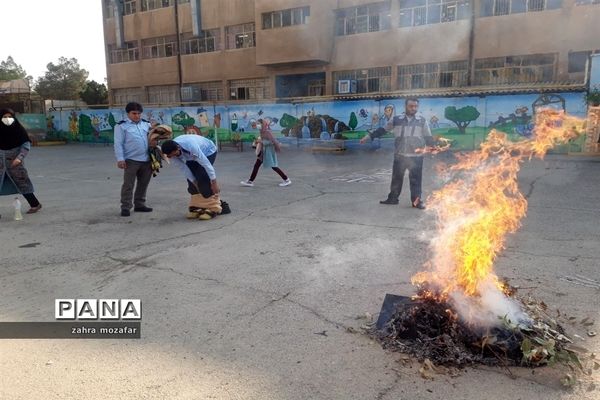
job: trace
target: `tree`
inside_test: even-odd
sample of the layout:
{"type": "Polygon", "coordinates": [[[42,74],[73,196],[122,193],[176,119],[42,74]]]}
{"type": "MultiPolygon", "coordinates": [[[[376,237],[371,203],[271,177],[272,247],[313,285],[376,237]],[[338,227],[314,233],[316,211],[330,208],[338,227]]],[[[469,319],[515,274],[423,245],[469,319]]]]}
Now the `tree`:
{"type": "Polygon", "coordinates": [[[8,56],[6,61],[0,62],[0,81],[6,81],[19,79],[23,79],[27,80],[30,85],[33,78],[27,75],[26,71],[22,67],[22,66],[17,64],[11,56],[8,56]]]}
{"type": "Polygon", "coordinates": [[[353,112],[351,112],[350,119],[348,125],[353,131],[357,126],[358,124],[358,120],[356,114],[353,112]]]}
{"type": "Polygon", "coordinates": [[[460,133],[465,134],[466,132],[466,128],[471,122],[476,120],[480,115],[479,111],[475,107],[471,106],[467,106],[457,109],[453,106],[447,106],[444,113],[445,118],[455,123],[458,128],[460,133]]]}
{"type": "Polygon", "coordinates": [[[38,78],[35,90],[41,97],[46,99],[69,100],[74,100],[79,99],[80,94],[84,89],[86,84],[86,80],[89,74],[88,71],[80,67],[76,58],[68,59],[60,56],[58,64],[51,63],[47,64],[47,70],[44,77],[38,78]]]}
{"type": "Polygon", "coordinates": [[[104,104],[108,104],[108,92],[106,86],[95,81],[91,80],[86,82],[84,89],[79,93],[81,99],[89,105],[104,104]]]}

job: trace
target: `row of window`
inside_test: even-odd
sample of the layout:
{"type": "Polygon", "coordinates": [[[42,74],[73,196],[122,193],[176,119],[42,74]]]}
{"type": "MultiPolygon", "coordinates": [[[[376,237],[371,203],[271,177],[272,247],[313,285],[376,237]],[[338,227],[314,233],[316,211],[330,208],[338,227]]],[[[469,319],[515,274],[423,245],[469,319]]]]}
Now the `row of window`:
{"type": "MultiPolygon", "coordinates": [[[[220,29],[204,30],[197,37],[190,33],[181,34],[181,53],[185,55],[212,52],[221,50],[220,29]]],[[[146,39],[141,40],[141,59],[147,59],[176,56],[178,43],[175,35],[170,36],[146,39]]],[[[256,42],[254,23],[249,23],[226,27],[225,31],[226,39],[226,49],[234,49],[254,47],[256,42]]],[[[119,49],[114,45],[108,45],[109,59],[109,63],[113,64],[125,62],[136,61],[140,60],[140,54],[137,41],[131,41],[125,43],[123,48],[119,49]]]]}
{"type": "MultiPolygon", "coordinates": [[[[227,82],[227,94],[221,81],[216,81],[188,84],[181,88],[176,85],[153,86],[147,88],[147,92],[136,88],[113,90],[113,101],[118,104],[135,101],[165,104],[180,102],[222,101],[226,98],[230,100],[259,100],[271,98],[271,82],[269,78],[231,80],[227,82]]],[[[522,83],[554,82],[557,62],[557,53],[546,54],[526,55],[488,58],[475,60],[474,85],[496,85],[522,83]]],[[[397,66],[396,90],[463,87],[468,85],[468,62],[464,60],[447,62],[431,63],[397,66]]],[[[332,72],[333,94],[388,92],[392,90],[392,67],[384,67],[332,72]]],[[[596,50],[573,52],[569,54],[569,72],[576,73],[585,71],[590,54],[600,52],[596,50]]],[[[325,95],[325,79],[308,79],[304,93],[309,96],[325,95]]],[[[294,76],[300,81],[303,76],[294,76]]]]}

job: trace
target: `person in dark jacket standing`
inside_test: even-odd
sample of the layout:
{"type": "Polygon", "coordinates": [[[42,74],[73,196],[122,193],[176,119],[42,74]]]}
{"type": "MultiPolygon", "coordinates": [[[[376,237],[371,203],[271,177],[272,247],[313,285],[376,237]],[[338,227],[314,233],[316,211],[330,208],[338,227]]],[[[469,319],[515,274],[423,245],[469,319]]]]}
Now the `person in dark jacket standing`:
{"type": "Polygon", "coordinates": [[[124,170],[124,180],[121,190],[121,216],[126,217],[130,216],[130,210],[133,206],[135,212],[151,212],[152,208],[146,206],[146,192],[152,176],[152,168],[149,153],[148,134],[152,126],[149,122],[141,118],[143,109],[140,103],[131,102],[126,105],[127,118],[116,124],[114,131],[114,150],[117,161],[117,167],[124,170]],[[137,178],[137,185],[134,190],[137,178]]]}
{"type": "Polygon", "coordinates": [[[419,100],[415,98],[406,98],[405,103],[405,113],[395,117],[387,123],[386,128],[379,128],[361,139],[359,143],[364,144],[369,138],[374,139],[382,136],[388,131],[393,131],[395,138],[395,150],[390,189],[387,199],[380,201],[381,204],[398,204],[403,182],[405,171],[409,170],[409,177],[412,208],[425,209],[422,197],[422,179],[423,155],[418,150],[434,144],[430,129],[426,119],[422,116],[417,115],[419,100]]]}
{"type": "Polygon", "coordinates": [[[17,119],[13,110],[6,108],[0,110],[0,195],[9,195],[19,193],[23,195],[31,207],[26,213],[31,214],[38,212],[42,206],[34,194],[34,188],[24,164],[24,160],[28,153],[31,147],[31,141],[25,129],[17,119]]]}

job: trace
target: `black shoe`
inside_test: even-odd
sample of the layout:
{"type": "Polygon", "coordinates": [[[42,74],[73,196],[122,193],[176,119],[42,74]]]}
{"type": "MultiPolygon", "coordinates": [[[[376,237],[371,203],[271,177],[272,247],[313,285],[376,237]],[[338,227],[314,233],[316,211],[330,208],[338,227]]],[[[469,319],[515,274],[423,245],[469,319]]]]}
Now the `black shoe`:
{"type": "Polygon", "coordinates": [[[396,198],[396,200],[388,198],[388,199],[380,201],[379,203],[382,204],[391,205],[395,205],[399,204],[399,202],[396,198]]]}
{"type": "Polygon", "coordinates": [[[124,217],[129,217],[130,215],[130,211],[127,209],[122,209],[121,212],[121,216],[124,217]]]}
{"type": "Polygon", "coordinates": [[[146,206],[143,206],[139,207],[135,207],[134,210],[136,212],[151,212],[154,210],[151,208],[146,206]]]}
{"type": "Polygon", "coordinates": [[[228,203],[224,201],[221,201],[221,205],[222,209],[221,214],[230,214],[231,212],[231,211],[230,207],[228,203]]]}
{"type": "Polygon", "coordinates": [[[417,201],[416,199],[412,204],[413,209],[414,208],[421,209],[421,210],[425,209],[425,206],[422,201],[418,198],[417,197],[417,201]]]}

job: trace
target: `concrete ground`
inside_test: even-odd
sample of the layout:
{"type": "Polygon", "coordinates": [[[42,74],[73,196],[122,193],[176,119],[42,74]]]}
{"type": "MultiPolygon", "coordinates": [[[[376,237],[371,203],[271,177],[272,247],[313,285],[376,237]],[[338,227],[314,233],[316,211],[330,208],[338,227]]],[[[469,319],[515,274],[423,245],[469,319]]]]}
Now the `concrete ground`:
{"type": "MultiPolygon", "coordinates": [[[[111,147],[73,145],[33,149],[26,163],[44,209],[19,221],[12,220],[11,197],[0,197],[0,321],[53,321],[55,298],[141,298],[143,303],[142,340],[0,340],[0,399],[382,399],[600,399],[600,389],[586,382],[569,391],[560,387],[558,371],[548,368],[539,369],[468,367],[454,377],[442,373],[431,380],[419,376],[420,363],[384,349],[360,331],[370,315],[376,317],[386,293],[412,295],[411,277],[427,258],[427,240],[434,225],[432,215],[411,208],[406,190],[398,206],[378,205],[388,191],[391,154],[383,152],[350,152],[346,154],[316,154],[286,150],[280,157],[280,165],[290,176],[294,184],[280,189],[275,173],[262,169],[254,188],[240,187],[239,181],[248,177],[254,159],[252,152],[222,152],[215,163],[224,199],[230,203],[233,213],[210,221],[192,221],[184,219],[187,203],[186,186],[176,167],[166,167],[151,183],[147,203],[155,209],[151,214],[133,213],[130,218],[119,217],[120,170],[116,169],[111,147]]],[[[527,217],[496,263],[497,273],[554,309],[573,317],[600,322],[600,252],[600,160],[552,155],[541,161],[524,162],[519,181],[530,202],[527,217]]],[[[589,337],[577,322],[569,330],[582,336],[576,343],[598,353],[600,337],[589,337]]],[[[444,157],[426,160],[425,193],[429,193],[438,185],[432,166],[444,157]]]]}

